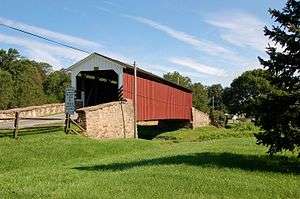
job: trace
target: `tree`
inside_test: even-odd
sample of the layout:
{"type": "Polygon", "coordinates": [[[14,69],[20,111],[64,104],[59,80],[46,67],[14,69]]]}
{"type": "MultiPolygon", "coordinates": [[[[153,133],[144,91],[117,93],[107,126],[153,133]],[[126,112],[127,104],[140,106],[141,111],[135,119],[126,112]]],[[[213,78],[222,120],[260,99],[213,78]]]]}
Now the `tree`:
{"type": "Polygon", "coordinates": [[[206,87],[204,86],[200,83],[195,83],[192,85],[193,97],[193,106],[197,109],[204,112],[208,112],[209,111],[208,104],[208,95],[206,87]]]}
{"type": "Polygon", "coordinates": [[[46,102],[46,99],[42,89],[43,75],[39,69],[38,71],[38,63],[28,60],[20,56],[19,52],[15,49],[10,49],[6,51],[4,50],[0,50],[0,69],[11,75],[9,79],[6,74],[8,82],[4,82],[5,87],[9,88],[11,83],[13,92],[11,96],[10,94],[9,102],[6,103],[6,107],[1,108],[8,108],[21,107],[33,105],[38,105],[46,102]],[[10,78],[13,81],[9,81],[10,78]]]}
{"type": "Polygon", "coordinates": [[[215,110],[223,110],[224,108],[222,96],[223,96],[223,86],[222,88],[221,84],[215,84],[208,87],[208,91],[209,103],[210,107],[214,107],[215,110]]]}
{"type": "Polygon", "coordinates": [[[271,84],[270,79],[270,75],[268,71],[260,69],[255,70],[247,71],[242,74],[238,78],[234,79],[229,88],[224,89],[223,97],[223,101],[230,113],[235,114],[245,114],[249,117],[254,117],[256,110],[257,101],[258,97],[265,95],[269,93],[276,88],[271,84]]]}
{"type": "Polygon", "coordinates": [[[66,73],[63,71],[56,71],[54,72],[49,74],[49,75],[44,82],[43,85],[44,90],[46,95],[52,100],[56,102],[63,102],[64,100],[64,94],[66,87],[70,85],[70,78],[67,73],[66,73]]]}
{"type": "Polygon", "coordinates": [[[264,130],[263,132],[256,134],[257,143],[265,145],[269,147],[268,153],[271,154],[285,150],[293,151],[299,149],[300,145],[300,2],[295,0],[288,0],[282,11],[272,9],[268,10],[271,15],[279,25],[271,27],[272,29],[265,27],[264,33],[269,39],[278,44],[283,48],[282,52],[275,47],[268,46],[267,53],[269,56],[269,60],[259,59],[261,63],[268,71],[271,75],[271,83],[280,89],[260,98],[260,105],[256,116],[257,118],[257,123],[261,125],[264,130]]]}
{"type": "MultiPolygon", "coordinates": [[[[40,63],[26,59],[27,58],[22,57],[16,49],[9,49],[8,51],[0,50],[0,69],[1,73],[0,86],[0,109],[5,109],[9,108],[29,106],[34,105],[38,105],[46,103],[51,102],[50,96],[48,100],[43,89],[43,83],[48,77],[52,70],[52,66],[46,63],[40,63]]],[[[61,99],[61,95],[57,98],[61,99]]]]}
{"type": "Polygon", "coordinates": [[[39,75],[40,73],[43,80],[44,82],[48,76],[49,76],[53,71],[54,73],[53,68],[50,64],[46,63],[40,62],[31,61],[34,66],[35,67],[36,67],[39,72],[39,75]]]}
{"type": "Polygon", "coordinates": [[[182,86],[187,88],[191,88],[192,86],[192,82],[190,78],[188,77],[186,77],[180,74],[179,72],[175,71],[173,72],[169,72],[163,75],[163,78],[167,80],[182,86]]]}
{"type": "Polygon", "coordinates": [[[44,93],[42,85],[43,81],[42,73],[40,74],[38,69],[33,65],[31,61],[27,60],[18,60],[10,64],[10,72],[12,76],[13,82],[13,96],[11,104],[12,108],[15,107],[22,107],[36,105],[40,105],[48,102],[44,93]]]}
{"type": "Polygon", "coordinates": [[[10,64],[15,61],[19,59],[20,57],[20,56],[19,52],[15,49],[10,48],[10,49],[7,50],[7,51],[0,49],[0,69],[5,70],[9,70],[10,64]]]}
{"type": "Polygon", "coordinates": [[[0,110],[3,109],[7,109],[9,106],[11,99],[11,98],[13,95],[13,83],[11,75],[7,72],[0,69],[0,110]]]}

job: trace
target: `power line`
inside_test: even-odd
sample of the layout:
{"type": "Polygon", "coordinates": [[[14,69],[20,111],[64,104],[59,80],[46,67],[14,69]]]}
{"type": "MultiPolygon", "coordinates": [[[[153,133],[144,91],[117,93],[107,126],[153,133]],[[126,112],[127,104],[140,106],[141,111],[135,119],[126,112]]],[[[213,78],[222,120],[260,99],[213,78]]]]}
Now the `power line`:
{"type": "Polygon", "coordinates": [[[49,38],[38,35],[31,32],[26,31],[18,28],[14,27],[1,23],[0,22],[0,26],[3,26],[10,29],[21,32],[25,34],[29,34],[28,35],[36,37],[47,41],[50,42],[66,47],[77,51],[83,52],[89,54],[91,53],[85,50],[79,49],[81,48],[74,47],[70,45],[65,44],[54,40],[50,39],[49,38]]]}

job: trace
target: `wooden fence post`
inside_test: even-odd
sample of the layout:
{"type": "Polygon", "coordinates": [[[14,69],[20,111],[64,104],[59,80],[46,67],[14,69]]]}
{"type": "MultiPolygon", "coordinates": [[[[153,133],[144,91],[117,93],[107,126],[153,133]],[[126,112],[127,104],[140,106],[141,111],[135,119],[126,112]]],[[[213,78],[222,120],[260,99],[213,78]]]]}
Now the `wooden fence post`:
{"type": "Polygon", "coordinates": [[[70,131],[71,127],[71,121],[70,114],[68,114],[68,133],[70,131]]]}
{"type": "Polygon", "coordinates": [[[14,131],[13,135],[15,139],[18,137],[19,123],[19,118],[20,120],[19,116],[19,112],[16,112],[15,114],[14,127],[14,131]]]}
{"type": "Polygon", "coordinates": [[[65,122],[65,126],[64,130],[66,134],[68,134],[70,126],[70,114],[68,113],[66,113],[65,122]]]}

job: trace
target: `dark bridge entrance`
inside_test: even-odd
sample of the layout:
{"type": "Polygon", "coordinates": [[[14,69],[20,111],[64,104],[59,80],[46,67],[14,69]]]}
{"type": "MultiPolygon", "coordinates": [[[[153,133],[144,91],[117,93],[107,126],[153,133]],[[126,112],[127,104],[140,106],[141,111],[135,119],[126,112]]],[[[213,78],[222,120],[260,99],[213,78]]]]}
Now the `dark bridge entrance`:
{"type": "Polygon", "coordinates": [[[92,106],[100,104],[114,101],[118,101],[118,74],[116,73],[112,70],[97,70],[93,71],[83,71],[78,74],[76,78],[77,84],[76,82],[77,89],[76,87],[77,93],[77,98],[82,100],[84,104],[84,106],[92,106]]]}

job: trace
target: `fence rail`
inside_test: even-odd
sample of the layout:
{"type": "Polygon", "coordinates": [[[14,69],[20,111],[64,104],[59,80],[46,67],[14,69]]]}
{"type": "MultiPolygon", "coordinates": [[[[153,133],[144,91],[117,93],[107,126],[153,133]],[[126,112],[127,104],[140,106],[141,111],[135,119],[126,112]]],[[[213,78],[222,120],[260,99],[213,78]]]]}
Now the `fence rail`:
{"type": "Polygon", "coordinates": [[[14,120],[16,118],[0,118],[0,122],[2,120],[14,120]]]}
{"type": "Polygon", "coordinates": [[[86,130],[80,126],[75,120],[71,119],[69,114],[66,114],[65,118],[49,117],[20,117],[20,112],[15,112],[15,117],[5,118],[0,118],[0,121],[13,121],[13,136],[14,138],[18,138],[19,129],[21,119],[22,120],[27,120],[39,121],[37,120],[46,121],[64,121],[64,132],[67,134],[71,132],[77,134],[81,134],[86,130]],[[77,131],[71,128],[71,122],[78,130],[79,128],[79,132],[77,129],[77,131]]]}
{"type": "Polygon", "coordinates": [[[34,118],[30,117],[20,117],[21,120],[64,120],[60,118],[50,118],[36,117],[32,117],[34,118]]]}
{"type": "MultiPolygon", "coordinates": [[[[56,120],[64,120],[60,118],[44,118],[38,117],[40,118],[36,117],[19,117],[20,120],[53,120],[51,121],[56,120]]],[[[0,118],[0,122],[2,120],[6,121],[4,120],[15,120],[15,118],[0,118]]]]}

